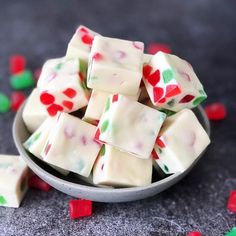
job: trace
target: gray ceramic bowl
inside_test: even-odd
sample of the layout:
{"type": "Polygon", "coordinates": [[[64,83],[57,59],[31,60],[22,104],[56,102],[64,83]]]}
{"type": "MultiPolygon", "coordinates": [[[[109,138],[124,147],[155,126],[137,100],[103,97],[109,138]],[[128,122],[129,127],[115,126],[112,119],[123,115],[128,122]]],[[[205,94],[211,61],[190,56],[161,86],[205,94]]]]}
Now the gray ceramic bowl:
{"type": "MultiPolygon", "coordinates": [[[[13,126],[13,135],[16,146],[20,154],[29,167],[33,170],[36,175],[37,175],[56,189],[69,195],[80,198],[87,199],[100,202],[124,202],[137,200],[142,199],[153,196],[165,190],[173,185],[179,181],[191,170],[194,165],[198,162],[202,155],[198,157],[192,165],[184,172],[171,175],[162,179],[154,175],[153,178],[153,183],[147,186],[143,187],[117,188],[102,188],[90,185],[77,177],[72,173],[67,176],[61,175],[49,166],[37,158],[32,155],[24,149],[23,144],[29,136],[29,133],[26,128],[23,121],[22,116],[23,107],[22,106],[16,115],[13,126]]],[[[200,106],[194,110],[196,115],[208,134],[210,135],[210,127],[209,122],[204,112],[203,108],[200,106]]]]}

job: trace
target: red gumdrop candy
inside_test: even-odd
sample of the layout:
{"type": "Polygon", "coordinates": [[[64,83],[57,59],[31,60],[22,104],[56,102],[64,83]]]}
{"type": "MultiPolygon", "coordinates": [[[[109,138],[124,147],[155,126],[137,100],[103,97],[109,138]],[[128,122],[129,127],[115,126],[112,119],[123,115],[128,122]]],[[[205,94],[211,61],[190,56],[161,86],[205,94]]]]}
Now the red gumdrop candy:
{"type": "Polygon", "coordinates": [[[209,119],[210,120],[217,121],[225,119],[227,113],[226,108],[222,103],[213,103],[205,107],[205,111],[209,119]]]}
{"type": "Polygon", "coordinates": [[[13,92],[11,95],[11,107],[12,111],[17,111],[23,103],[25,101],[26,97],[23,92],[13,92]]]}
{"type": "Polygon", "coordinates": [[[236,190],[234,190],[230,192],[230,195],[228,200],[227,207],[231,212],[236,212],[236,190]]]}
{"type": "Polygon", "coordinates": [[[41,74],[41,68],[37,68],[34,72],[33,76],[34,74],[34,78],[37,84],[37,82],[41,74]]]}
{"type": "Polygon", "coordinates": [[[171,53],[171,49],[169,45],[165,44],[155,43],[150,43],[147,47],[147,52],[150,54],[155,54],[160,51],[161,51],[165,53],[171,53]]]}
{"type": "Polygon", "coordinates": [[[92,201],[88,200],[70,200],[69,203],[69,210],[71,219],[74,219],[82,217],[89,216],[92,214],[92,201]]]}
{"type": "Polygon", "coordinates": [[[189,236],[202,236],[201,232],[197,231],[192,231],[194,232],[190,232],[186,235],[189,236]]]}
{"type": "Polygon", "coordinates": [[[26,60],[24,56],[22,55],[12,55],[10,58],[10,64],[9,69],[11,74],[16,74],[24,71],[25,69],[26,64],[26,60]]]}
{"type": "Polygon", "coordinates": [[[36,175],[32,175],[29,179],[28,184],[30,188],[34,188],[45,192],[48,192],[52,187],[47,183],[41,179],[36,175]]]}

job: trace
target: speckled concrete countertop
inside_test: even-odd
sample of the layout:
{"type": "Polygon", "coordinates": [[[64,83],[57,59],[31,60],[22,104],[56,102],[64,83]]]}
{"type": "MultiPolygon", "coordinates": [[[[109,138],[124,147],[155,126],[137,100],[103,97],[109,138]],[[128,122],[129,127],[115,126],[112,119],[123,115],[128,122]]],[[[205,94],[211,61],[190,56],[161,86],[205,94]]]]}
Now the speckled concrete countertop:
{"type": "MultiPolygon", "coordinates": [[[[20,209],[10,209],[0,208],[0,235],[14,236],[19,235],[104,235],[183,235],[192,230],[199,230],[206,236],[220,236],[236,225],[236,215],[228,213],[226,206],[229,191],[236,188],[236,127],[236,101],[235,97],[236,91],[236,58],[234,54],[236,47],[236,16],[235,12],[236,4],[234,0],[163,1],[156,0],[144,1],[125,0],[113,1],[75,1],[57,0],[49,1],[13,1],[0,1],[0,90],[10,94],[10,88],[8,82],[8,57],[14,53],[24,53],[29,60],[29,68],[33,69],[40,66],[48,58],[62,56],[65,52],[67,43],[72,35],[75,28],[78,24],[87,25],[101,34],[109,36],[140,40],[146,43],[154,41],[165,42],[171,45],[174,53],[191,61],[209,96],[208,103],[215,101],[223,101],[229,110],[229,116],[225,121],[212,124],[212,144],[200,162],[185,179],[170,189],[154,197],[136,202],[117,204],[110,204],[94,203],[94,214],[89,218],[85,218],[74,221],[69,220],[67,201],[72,198],[53,189],[49,194],[30,189],[20,209]]],[[[14,114],[8,113],[0,116],[0,153],[17,153],[12,140],[11,129],[14,114]]]]}

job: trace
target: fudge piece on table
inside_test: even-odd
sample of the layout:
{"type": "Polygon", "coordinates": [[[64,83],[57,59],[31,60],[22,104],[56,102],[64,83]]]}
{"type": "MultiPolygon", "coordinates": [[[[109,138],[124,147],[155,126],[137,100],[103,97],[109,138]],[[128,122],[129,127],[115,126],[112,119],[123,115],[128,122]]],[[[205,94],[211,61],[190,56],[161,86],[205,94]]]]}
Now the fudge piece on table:
{"type": "Polygon", "coordinates": [[[11,207],[18,208],[24,196],[28,189],[29,170],[27,166],[20,156],[6,155],[0,155],[0,206],[11,207]]]}

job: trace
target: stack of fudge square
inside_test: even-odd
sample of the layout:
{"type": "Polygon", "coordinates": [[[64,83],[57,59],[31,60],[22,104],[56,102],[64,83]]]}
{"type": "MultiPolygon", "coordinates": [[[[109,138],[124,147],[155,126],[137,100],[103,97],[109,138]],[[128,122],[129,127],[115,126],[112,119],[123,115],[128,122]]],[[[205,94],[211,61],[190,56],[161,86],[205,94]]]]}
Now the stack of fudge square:
{"type": "Polygon", "coordinates": [[[65,57],[50,59],[44,64],[37,85],[28,99],[23,111],[23,119],[27,128],[31,134],[24,144],[25,148],[36,157],[40,159],[64,175],[72,172],[96,185],[119,187],[146,186],[152,183],[152,172],[156,170],[166,174],[180,173],[186,170],[204,150],[211,141],[191,109],[199,105],[207,96],[191,65],[186,61],[174,55],[158,52],[154,55],[144,54],[144,44],[140,42],[104,37],[84,26],[79,26],[69,43],[65,57]],[[76,116],[76,113],[79,109],[81,116],[76,116]]]}

